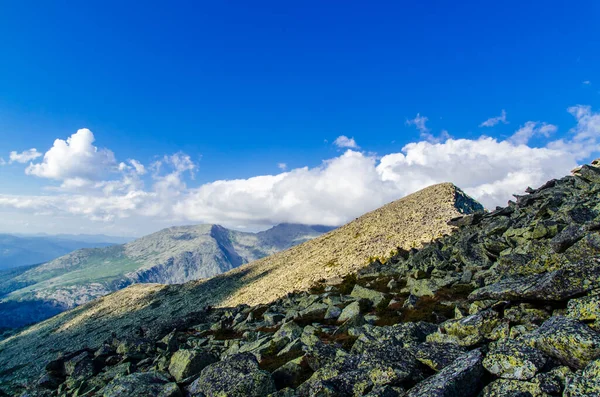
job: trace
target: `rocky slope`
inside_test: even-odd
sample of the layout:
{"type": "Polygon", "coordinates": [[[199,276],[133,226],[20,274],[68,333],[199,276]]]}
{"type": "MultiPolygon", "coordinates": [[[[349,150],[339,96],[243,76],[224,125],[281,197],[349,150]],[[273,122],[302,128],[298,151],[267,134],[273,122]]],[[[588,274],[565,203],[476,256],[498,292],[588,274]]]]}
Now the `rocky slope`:
{"type": "MultiPolygon", "coordinates": [[[[449,222],[459,229],[419,249],[401,250],[383,263],[377,260],[347,277],[316,283],[310,291],[290,293],[268,304],[222,308],[201,307],[186,316],[162,317],[127,324],[130,314],[108,310],[105,303],[128,296],[136,301],[137,309],[151,317],[149,306],[165,304],[174,309],[173,295],[180,299],[192,295],[195,288],[188,284],[185,291],[156,286],[135,287],[104,297],[104,305],[94,304],[65,313],[14,338],[0,343],[0,380],[5,391],[15,394],[19,377],[28,396],[84,395],[115,396],[410,396],[484,397],[507,396],[600,396],[600,169],[596,163],[576,169],[573,176],[551,181],[495,211],[458,217],[449,222]],[[91,338],[60,344],[67,337],[77,337],[86,323],[103,319],[112,315],[111,323],[97,322],[100,327],[111,325],[101,343],[91,338]],[[28,346],[38,343],[39,356],[34,364],[28,346]],[[45,351],[51,344],[53,349],[53,361],[45,351]]],[[[225,280],[223,275],[203,284],[216,287],[225,280]]]]}
{"type": "Polygon", "coordinates": [[[430,187],[363,216],[345,226],[272,257],[273,261],[258,261],[210,279],[178,285],[137,284],[74,309],[35,325],[12,337],[0,342],[0,383],[8,384],[31,383],[31,378],[39,373],[46,361],[56,358],[58,352],[74,351],[87,347],[98,346],[114,332],[122,337],[133,337],[144,327],[143,333],[148,337],[154,338],[172,330],[175,326],[201,321],[206,305],[224,305],[247,296],[253,303],[267,303],[313,281],[302,281],[302,273],[307,280],[317,280],[339,276],[366,266],[371,255],[385,256],[398,247],[410,248],[452,231],[453,227],[446,224],[448,220],[458,215],[480,209],[480,205],[469,198],[451,184],[443,184],[430,187]],[[332,265],[330,255],[334,255],[340,260],[332,265]],[[345,256],[354,258],[351,263],[345,256]]]}
{"type": "Polygon", "coordinates": [[[8,328],[21,326],[45,319],[59,312],[85,303],[134,283],[159,283],[170,284],[210,277],[316,237],[331,228],[315,226],[284,224],[259,233],[247,233],[230,230],[217,225],[203,225],[172,227],[125,244],[95,249],[81,249],[47,263],[2,279],[0,286],[0,328],[8,328]]]}
{"type": "Polygon", "coordinates": [[[577,169],[573,176],[550,182],[511,203],[488,214],[468,215],[449,222],[460,229],[418,250],[402,250],[383,264],[378,261],[341,281],[317,284],[310,292],[293,293],[265,305],[216,309],[206,308],[179,323],[144,326],[136,339],[117,334],[92,350],[79,350],[50,363],[41,374],[34,393],[52,395],[74,390],[114,397],[124,390],[130,395],[201,396],[367,396],[596,396],[600,391],[600,171],[595,164],[577,169]]]}

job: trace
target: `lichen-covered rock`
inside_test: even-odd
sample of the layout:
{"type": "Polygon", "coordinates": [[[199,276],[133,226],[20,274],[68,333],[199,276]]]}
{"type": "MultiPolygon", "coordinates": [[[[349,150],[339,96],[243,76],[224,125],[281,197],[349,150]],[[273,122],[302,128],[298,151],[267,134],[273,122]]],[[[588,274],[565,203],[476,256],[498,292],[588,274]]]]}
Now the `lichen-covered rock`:
{"type": "Polygon", "coordinates": [[[365,322],[361,312],[360,302],[356,301],[356,302],[351,303],[344,308],[338,318],[338,323],[345,323],[353,325],[360,325],[365,322]]]}
{"type": "Polygon", "coordinates": [[[208,365],[217,361],[217,357],[210,353],[202,349],[181,349],[174,353],[171,358],[168,370],[170,374],[174,377],[177,382],[180,382],[189,377],[197,374],[208,365]]]}
{"type": "Polygon", "coordinates": [[[166,397],[178,397],[182,396],[181,391],[175,383],[170,383],[166,375],[158,372],[139,372],[126,376],[116,378],[107,385],[103,390],[103,397],[145,397],[149,396],[166,397]]]}
{"type": "Polygon", "coordinates": [[[508,379],[497,379],[485,387],[481,394],[481,397],[504,397],[508,396],[517,397],[550,397],[550,395],[543,392],[538,383],[532,382],[508,379]]]}
{"type": "Polygon", "coordinates": [[[71,377],[75,379],[86,378],[92,376],[94,372],[94,366],[89,352],[85,351],[81,353],[65,362],[64,365],[65,373],[71,377]]]}
{"type": "Polygon", "coordinates": [[[433,343],[425,342],[416,347],[412,351],[418,361],[426,365],[434,370],[439,371],[455,362],[457,359],[465,353],[465,349],[457,345],[449,343],[433,343]]]}
{"type": "Polygon", "coordinates": [[[600,360],[596,360],[589,363],[583,370],[576,374],[571,375],[567,379],[563,396],[568,397],[596,396],[600,396],[600,360]]]}
{"type": "Polygon", "coordinates": [[[548,372],[540,373],[534,378],[533,382],[538,383],[541,391],[553,395],[560,395],[565,388],[566,380],[572,373],[569,367],[565,366],[560,366],[554,368],[548,372]]]}
{"type": "Polygon", "coordinates": [[[520,300],[563,301],[570,297],[586,291],[586,286],[582,285],[579,275],[562,269],[540,274],[536,274],[525,276],[509,278],[473,291],[468,298],[474,300],[494,299],[495,300],[520,300]]]}
{"type": "Polygon", "coordinates": [[[458,357],[454,363],[446,367],[436,374],[419,383],[407,392],[407,397],[468,397],[475,396],[480,389],[481,381],[484,371],[482,364],[483,356],[481,350],[477,349],[458,357]]]}
{"type": "Polygon", "coordinates": [[[324,316],[324,320],[337,319],[341,315],[342,311],[339,307],[331,305],[330,305],[327,310],[324,316]]]}
{"type": "Polygon", "coordinates": [[[595,326],[593,328],[598,331],[600,331],[600,294],[595,296],[588,296],[569,300],[567,311],[567,316],[582,321],[593,321],[595,326]]]}
{"type": "Polygon", "coordinates": [[[302,335],[302,328],[294,322],[285,322],[277,331],[273,336],[273,340],[277,341],[284,340],[288,343],[298,338],[302,335]]]}
{"type": "Polygon", "coordinates": [[[492,309],[487,309],[477,313],[457,319],[448,320],[440,325],[441,332],[438,332],[427,337],[427,342],[448,343],[455,343],[465,347],[474,346],[480,343],[499,325],[500,321],[499,313],[492,309]]]}
{"type": "Polygon", "coordinates": [[[506,339],[492,344],[492,348],[488,353],[483,361],[483,365],[489,372],[502,378],[508,379],[527,380],[533,378],[536,374],[545,364],[547,359],[541,352],[522,343],[514,340],[506,339]]]}
{"type": "Polygon", "coordinates": [[[385,299],[385,294],[371,289],[365,288],[357,284],[354,287],[351,293],[351,296],[357,298],[361,298],[369,300],[375,307],[385,299]]]}
{"type": "Polygon", "coordinates": [[[546,354],[559,360],[565,364],[575,368],[582,368],[592,360],[600,357],[600,334],[596,332],[586,325],[576,320],[561,316],[553,316],[534,331],[522,337],[523,341],[531,346],[536,348],[546,354]]]}
{"type": "Polygon", "coordinates": [[[250,354],[236,354],[224,360],[210,365],[203,369],[198,379],[193,382],[188,389],[191,396],[198,396],[215,397],[219,396],[242,397],[256,397],[265,396],[276,391],[275,385],[270,373],[264,371],[259,368],[256,358],[250,354]]]}

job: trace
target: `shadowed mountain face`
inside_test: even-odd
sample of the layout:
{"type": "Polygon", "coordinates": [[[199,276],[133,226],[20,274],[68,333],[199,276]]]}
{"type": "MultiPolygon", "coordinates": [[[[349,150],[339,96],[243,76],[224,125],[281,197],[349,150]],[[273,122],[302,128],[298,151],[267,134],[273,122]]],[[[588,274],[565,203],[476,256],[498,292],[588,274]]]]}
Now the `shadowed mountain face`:
{"type": "MultiPolygon", "coordinates": [[[[199,323],[207,305],[223,306],[241,302],[251,304],[266,303],[296,290],[311,286],[315,280],[343,275],[366,266],[370,256],[388,256],[392,249],[419,247],[424,243],[451,232],[454,228],[446,224],[451,218],[483,209],[480,205],[451,184],[441,184],[428,188],[369,213],[348,224],[302,244],[211,278],[177,285],[136,284],[63,313],[26,329],[0,342],[0,381],[9,384],[29,384],[49,360],[55,359],[58,351],[76,351],[85,347],[96,348],[114,333],[124,338],[133,337],[143,328],[144,337],[152,339],[162,337],[171,330],[199,323]]],[[[269,242],[271,247],[279,249],[285,245],[278,237],[286,230],[295,241],[302,239],[283,225],[256,235],[235,234],[228,245],[223,244],[220,258],[230,264],[233,259],[231,247],[241,256],[251,250],[253,238],[269,242]]],[[[147,244],[141,239],[123,247],[122,256],[161,255],[161,250],[173,243],[173,239],[147,244]]],[[[191,231],[172,227],[177,230],[175,240],[184,242],[196,239],[191,231]]],[[[215,227],[200,233],[203,237],[211,234],[220,235],[228,233],[225,229],[215,227]]],[[[142,275],[138,270],[136,277],[150,277],[148,271],[142,275]]]]}
{"type": "Polygon", "coordinates": [[[233,269],[243,264],[272,254],[315,237],[330,229],[322,226],[284,224],[260,233],[248,233],[233,231],[217,225],[203,225],[172,227],[125,244],[95,249],[81,249],[47,263],[20,271],[8,273],[0,280],[0,328],[14,328],[42,320],[60,312],[136,283],[150,283],[173,284],[210,277],[233,269]]]}

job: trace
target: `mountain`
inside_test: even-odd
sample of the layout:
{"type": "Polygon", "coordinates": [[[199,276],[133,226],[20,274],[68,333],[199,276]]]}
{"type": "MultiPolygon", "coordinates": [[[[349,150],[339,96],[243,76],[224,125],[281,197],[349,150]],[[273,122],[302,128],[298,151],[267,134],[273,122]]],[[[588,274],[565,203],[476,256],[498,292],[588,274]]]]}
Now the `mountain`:
{"type": "Polygon", "coordinates": [[[0,270],[22,266],[43,263],[61,256],[78,249],[85,248],[106,247],[114,244],[114,239],[109,236],[83,236],[72,236],[68,237],[63,235],[52,236],[48,235],[42,236],[28,236],[22,235],[0,234],[0,270]],[[106,240],[102,240],[101,237],[106,237],[106,240]]]}
{"type": "MultiPolygon", "coordinates": [[[[387,257],[396,250],[410,249],[451,232],[454,228],[446,223],[454,217],[482,210],[481,205],[467,196],[452,184],[447,183],[430,187],[368,213],[340,228],[264,259],[247,264],[212,278],[178,285],[136,284],[73,309],[30,327],[18,334],[0,342],[0,382],[18,378],[26,379],[32,373],[37,373],[46,362],[54,358],[57,351],[71,351],[99,345],[114,332],[121,336],[134,336],[142,327],[154,329],[153,335],[188,321],[196,321],[207,305],[228,305],[238,302],[252,304],[269,302],[297,289],[310,287],[314,281],[330,277],[338,277],[365,266],[376,256],[387,257]]],[[[171,239],[161,239],[155,244],[146,244],[142,240],[128,244],[124,252],[138,252],[141,257],[146,253],[159,256],[174,243],[171,239]]],[[[179,230],[175,240],[185,242],[194,236],[188,231],[179,230]]],[[[281,233],[266,232],[260,236],[273,244],[281,233]]],[[[243,233],[242,238],[232,241],[231,246],[248,245],[245,239],[253,237],[243,233]]],[[[227,232],[223,228],[213,227],[219,236],[227,232]]],[[[223,249],[223,257],[232,250],[223,249]]]]}
{"type": "MultiPolygon", "coordinates": [[[[446,221],[449,232],[416,249],[400,249],[391,256],[362,265],[344,277],[318,281],[308,291],[285,292],[287,284],[273,301],[270,291],[262,289],[264,304],[220,307],[241,298],[239,288],[273,277],[277,269],[264,267],[264,259],[204,281],[175,285],[137,284],[33,326],[0,343],[0,388],[13,396],[27,389],[27,395],[46,396],[57,395],[202,396],[445,396],[484,397],[517,395],[540,396],[597,396],[600,385],[600,161],[573,170],[573,175],[549,182],[488,213],[471,211],[479,207],[451,186],[433,187],[387,207],[383,218],[378,210],[359,218],[363,233],[375,236],[362,240],[377,248],[382,226],[386,233],[404,231],[407,241],[395,241],[400,247],[420,246],[418,239],[444,232],[446,221]],[[461,201],[464,215],[446,219],[461,201]],[[368,228],[372,220],[378,227],[368,228]]],[[[353,223],[286,251],[300,255],[288,268],[300,267],[309,254],[362,252],[355,243],[353,223]]],[[[261,297],[244,293],[254,303],[261,297]]]]}
{"type": "Polygon", "coordinates": [[[217,225],[203,225],[171,227],[122,245],[91,249],[81,249],[46,263],[0,279],[0,328],[14,328],[42,320],[60,312],[135,283],[152,283],[175,284],[213,276],[311,239],[331,229],[330,227],[283,224],[259,233],[248,233],[230,230],[217,225]]]}

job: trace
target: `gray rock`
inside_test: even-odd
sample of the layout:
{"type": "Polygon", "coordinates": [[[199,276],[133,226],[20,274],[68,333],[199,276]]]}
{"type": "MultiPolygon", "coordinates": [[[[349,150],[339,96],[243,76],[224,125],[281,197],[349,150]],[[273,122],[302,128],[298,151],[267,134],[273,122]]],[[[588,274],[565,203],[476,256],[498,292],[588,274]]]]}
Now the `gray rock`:
{"type": "Polygon", "coordinates": [[[344,308],[338,318],[338,322],[347,324],[355,326],[360,325],[365,322],[361,312],[360,302],[356,301],[356,302],[351,303],[344,308]]]}
{"type": "Polygon", "coordinates": [[[522,340],[529,345],[538,349],[546,354],[559,360],[563,363],[575,368],[582,368],[590,362],[600,356],[600,334],[596,332],[586,325],[570,318],[559,316],[553,316],[534,331],[522,337],[522,340]]]}
{"type": "Polygon", "coordinates": [[[547,358],[538,350],[527,346],[520,342],[508,339],[495,342],[483,361],[484,367],[493,374],[506,379],[528,380],[534,377],[539,370],[545,365],[547,358]]]}
{"type": "Polygon", "coordinates": [[[154,372],[149,372],[145,373],[139,372],[127,376],[116,378],[112,381],[103,389],[103,397],[146,397],[150,396],[165,397],[178,397],[182,395],[176,384],[170,383],[165,374],[154,372]]]}
{"type": "Polygon", "coordinates": [[[276,391],[274,381],[269,373],[260,369],[256,358],[250,354],[238,354],[219,362],[210,365],[202,371],[199,378],[190,385],[188,391],[192,397],[198,397],[202,396],[209,397],[225,396],[234,397],[256,397],[265,396],[276,391]]]}
{"type": "Polygon", "coordinates": [[[466,397],[475,396],[479,389],[484,372],[482,364],[483,356],[482,352],[478,348],[458,358],[453,364],[446,367],[436,374],[419,383],[407,392],[407,397],[466,397]]]}
{"type": "Polygon", "coordinates": [[[336,306],[329,306],[324,316],[324,320],[337,319],[341,315],[342,311],[343,310],[336,306]]]}
{"type": "Polygon", "coordinates": [[[412,349],[412,351],[417,360],[431,368],[437,371],[439,371],[455,362],[459,357],[466,353],[466,349],[454,344],[432,343],[425,342],[412,349]]]}
{"type": "Polygon", "coordinates": [[[208,365],[217,361],[217,357],[210,353],[202,349],[181,349],[174,353],[171,358],[168,370],[171,375],[179,382],[189,377],[197,374],[208,365]]]}
{"type": "Polygon", "coordinates": [[[385,294],[374,290],[362,287],[359,285],[355,285],[351,293],[351,297],[367,299],[375,306],[382,302],[385,298],[385,294]]]}
{"type": "Polygon", "coordinates": [[[517,397],[544,397],[549,396],[541,390],[539,383],[508,379],[497,379],[485,387],[481,394],[481,397],[504,397],[508,396],[517,397]]]}

